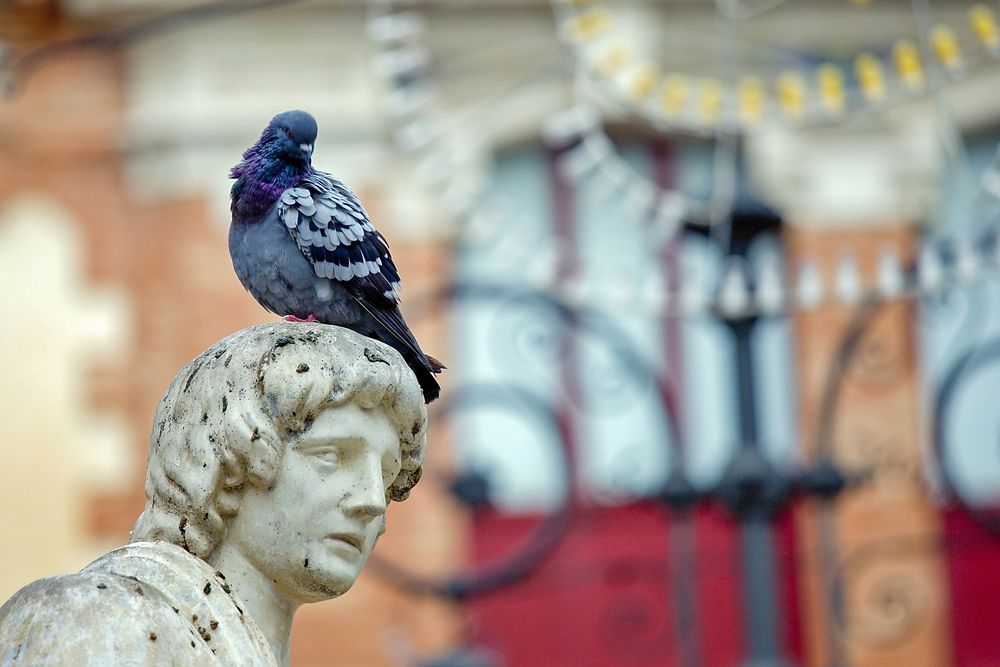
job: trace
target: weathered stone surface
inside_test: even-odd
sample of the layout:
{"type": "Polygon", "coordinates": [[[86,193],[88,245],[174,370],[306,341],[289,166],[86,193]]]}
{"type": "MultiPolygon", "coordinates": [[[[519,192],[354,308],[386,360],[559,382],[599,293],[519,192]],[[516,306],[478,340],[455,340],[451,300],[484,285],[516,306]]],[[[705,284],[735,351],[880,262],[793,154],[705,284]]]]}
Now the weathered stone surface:
{"type": "Polygon", "coordinates": [[[3,647],[0,665],[105,665],[128,664],[161,665],[276,665],[274,658],[257,624],[243,613],[239,601],[224,590],[230,587],[203,561],[170,543],[134,543],[105,555],[79,573],[48,578],[34,582],[17,593],[0,611],[0,643],[3,647]]]}
{"type": "Polygon", "coordinates": [[[340,596],[352,586],[384,527],[387,503],[404,498],[419,478],[425,444],[426,410],[417,380],[395,350],[351,331],[326,325],[279,322],[245,329],[214,345],[179,373],[161,401],[153,424],[146,484],[147,504],[133,531],[132,544],[105,555],[79,573],[40,580],[24,588],[0,609],[0,665],[279,665],[290,664],[289,639],[293,616],[299,605],[340,596]]]}

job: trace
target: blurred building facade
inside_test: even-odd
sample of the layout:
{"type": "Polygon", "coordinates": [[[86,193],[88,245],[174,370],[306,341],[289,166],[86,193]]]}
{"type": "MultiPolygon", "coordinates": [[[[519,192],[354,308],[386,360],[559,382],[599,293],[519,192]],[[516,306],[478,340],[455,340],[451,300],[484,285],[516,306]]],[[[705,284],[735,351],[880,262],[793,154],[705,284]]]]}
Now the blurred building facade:
{"type": "MultiPolygon", "coordinates": [[[[422,563],[427,577],[445,577],[514,548],[542,515],[584,486],[579,500],[591,510],[546,565],[518,587],[472,602],[470,615],[454,602],[413,595],[368,571],[347,597],[300,611],[295,631],[294,663],[369,665],[413,664],[475,640],[493,647],[512,664],[681,664],[693,654],[709,665],[736,664],[748,640],[735,523],[716,508],[697,512],[691,527],[705,569],[695,577],[700,645],[687,655],[678,640],[681,620],[668,602],[684,572],[652,567],[683,537],[651,507],[615,509],[618,500],[653,495],[676,461],[666,455],[655,406],[607,373],[602,350],[580,346],[578,367],[562,375],[551,324],[535,309],[428,311],[421,303],[453,280],[528,280],[530,274],[504,246],[505,239],[527,237],[530,248],[579,263],[588,298],[614,304],[620,283],[695,269],[668,261],[638,233],[622,231],[620,202],[591,199],[583,186],[567,183],[540,137],[539,119],[567,105],[573,94],[547,2],[429,4],[424,10],[455,135],[488,176],[488,195],[508,203],[503,230],[486,245],[457,249],[446,209],[418,179],[449,165],[412,165],[393,148],[386,116],[391,94],[372,72],[364,4],[306,2],[183,21],[133,43],[85,45],[39,62],[0,104],[0,296],[5,314],[0,455],[6,460],[0,522],[11,527],[0,578],[0,596],[5,598],[30,579],[80,568],[108,547],[123,542],[142,505],[142,478],[152,410],[175,372],[209,344],[239,328],[271,318],[245,294],[232,273],[226,247],[228,171],[273,113],[296,106],[312,111],[321,123],[315,163],[351,183],[388,237],[404,280],[404,304],[420,341],[452,367],[444,386],[506,379],[559,402],[568,388],[593,405],[618,392],[625,398],[594,418],[571,404],[563,415],[576,431],[581,479],[562,479],[549,436],[493,414],[438,426],[427,480],[407,503],[393,507],[380,553],[386,560],[422,563]],[[491,471],[495,511],[469,516],[433,480],[450,475],[455,459],[491,471]],[[489,320],[510,320],[504,334],[487,331],[489,320]],[[574,586],[568,571],[594,587],[574,586]]],[[[832,655],[852,666],[1000,664],[988,631],[966,623],[989,610],[971,600],[963,568],[989,578],[981,544],[965,562],[943,547],[896,551],[836,598],[820,526],[835,524],[834,551],[849,554],[879,541],[980,544],[973,528],[940,511],[929,489],[920,379],[927,366],[916,305],[895,302],[880,314],[846,383],[832,456],[857,468],[889,471],[832,509],[809,501],[781,519],[775,530],[783,651],[809,665],[825,665],[832,655]]],[[[858,263],[865,282],[873,281],[886,247],[911,257],[951,164],[937,147],[933,102],[885,117],[863,118],[848,128],[752,137],[745,146],[747,178],[785,215],[782,262],[812,257],[830,286],[846,253],[858,263]]],[[[738,444],[739,398],[733,390],[727,332],[712,321],[672,324],[618,310],[615,320],[649,364],[678,377],[686,467],[693,481],[707,486],[721,475],[738,444]]],[[[785,471],[815,459],[823,393],[854,309],[841,304],[781,318],[761,339],[765,386],[759,391],[762,448],[785,471]]],[[[19,1],[0,4],[0,38],[17,55],[49,42],[106,31],[197,3],[120,0],[19,1]]],[[[711,148],[699,141],[650,141],[653,134],[627,121],[616,126],[624,156],[635,168],[691,192],[712,182],[711,148]]],[[[960,129],[992,138],[1000,116],[978,91],[996,76],[957,83],[953,105],[960,129]]],[[[823,34],[829,3],[818,3],[779,28],[792,42],[823,34]]],[[[713,9],[676,1],[674,34],[712,21],[713,9]]],[[[694,263],[719,268],[718,251],[696,240],[694,263]]],[[[638,41],[654,39],[640,9],[632,18],[638,41]]],[[[890,10],[865,28],[893,27],[890,10]]]]}

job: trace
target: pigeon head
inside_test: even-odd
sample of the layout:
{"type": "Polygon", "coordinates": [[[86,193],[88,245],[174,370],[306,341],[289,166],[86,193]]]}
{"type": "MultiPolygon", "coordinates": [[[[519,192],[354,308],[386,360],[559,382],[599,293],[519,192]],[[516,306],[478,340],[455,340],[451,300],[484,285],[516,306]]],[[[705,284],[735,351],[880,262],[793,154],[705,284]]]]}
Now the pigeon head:
{"type": "Polygon", "coordinates": [[[244,152],[242,161],[231,169],[229,177],[236,180],[231,190],[232,211],[243,218],[254,218],[267,211],[285,189],[297,186],[301,179],[311,171],[311,158],[317,134],[317,123],[311,115],[303,111],[295,110],[279,114],[271,120],[258,141],[244,152]]]}
{"type": "Polygon", "coordinates": [[[264,134],[270,139],[270,147],[272,151],[282,158],[293,163],[299,162],[310,163],[318,129],[316,121],[309,113],[298,110],[291,110],[276,115],[270,122],[264,134]]]}

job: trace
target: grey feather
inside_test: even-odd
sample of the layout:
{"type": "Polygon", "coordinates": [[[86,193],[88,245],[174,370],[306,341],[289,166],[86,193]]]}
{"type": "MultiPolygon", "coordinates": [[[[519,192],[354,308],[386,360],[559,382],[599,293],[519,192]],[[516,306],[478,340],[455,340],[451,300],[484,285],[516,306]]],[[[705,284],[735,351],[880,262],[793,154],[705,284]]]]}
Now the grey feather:
{"type": "Polygon", "coordinates": [[[317,225],[323,227],[327,226],[332,218],[333,213],[327,205],[322,204],[316,207],[316,212],[313,218],[317,225]]]}

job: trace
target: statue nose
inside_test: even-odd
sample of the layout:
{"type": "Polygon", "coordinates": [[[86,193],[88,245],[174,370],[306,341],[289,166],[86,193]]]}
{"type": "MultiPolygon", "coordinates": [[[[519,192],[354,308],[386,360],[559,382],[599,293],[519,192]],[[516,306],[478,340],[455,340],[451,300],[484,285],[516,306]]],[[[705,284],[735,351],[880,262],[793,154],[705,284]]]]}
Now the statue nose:
{"type": "Polygon", "coordinates": [[[386,509],[384,503],[368,502],[354,502],[349,505],[348,509],[350,514],[362,518],[367,521],[371,521],[384,515],[386,509]]]}
{"type": "Polygon", "coordinates": [[[367,467],[367,474],[363,475],[357,484],[345,498],[346,510],[353,515],[360,516],[370,520],[384,515],[386,511],[385,491],[383,483],[381,467],[376,461],[367,467]]]}

